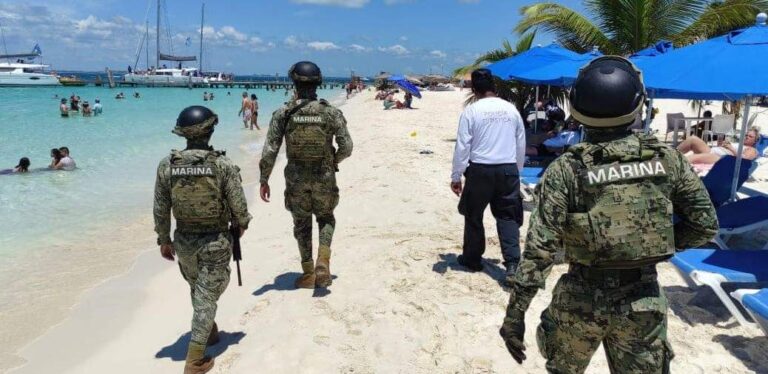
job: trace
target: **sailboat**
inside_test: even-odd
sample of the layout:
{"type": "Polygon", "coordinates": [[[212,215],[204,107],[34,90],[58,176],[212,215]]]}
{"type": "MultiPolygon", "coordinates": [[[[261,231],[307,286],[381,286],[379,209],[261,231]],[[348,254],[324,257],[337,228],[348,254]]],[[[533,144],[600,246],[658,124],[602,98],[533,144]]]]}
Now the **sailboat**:
{"type": "MultiPolygon", "coordinates": [[[[149,40],[149,29],[147,24],[146,32],[142,37],[136,56],[136,61],[128,73],[123,76],[123,81],[128,84],[144,86],[167,87],[187,87],[200,86],[206,83],[205,79],[198,69],[194,67],[184,67],[183,62],[197,61],[196,56],[178,56],[162,53],[160,45],[160,36],[161,0],[157,0],[156,44],[155,66],[147,67],[146,71],[136,71],[136,66],[143,46],[146,45],[147,60],[149,60],[149,52],[148,48],[149,40]],[[161,66],[161,62],[165,62],[178,63],[178,65],[170,68],[165,65],[161,66]]],[[[201,28],[201,49],[202,47],[202,26],[201,28]]]]}
{"type": "Polygon", "coordinates": [[[55,74],[44,72],[50,66],[48,65],[34,63],[34,60],[42,56],[42,51],[37,43],[30,53],[18,54],[8,54],[5,48],[5,37],[1,26],[0,29],[0,34],[2,38],[4,50],[4,54],[0,54],[0,60],[6,60],[0,63],[0,86],[55,86],[61,84],[55,74]]]}

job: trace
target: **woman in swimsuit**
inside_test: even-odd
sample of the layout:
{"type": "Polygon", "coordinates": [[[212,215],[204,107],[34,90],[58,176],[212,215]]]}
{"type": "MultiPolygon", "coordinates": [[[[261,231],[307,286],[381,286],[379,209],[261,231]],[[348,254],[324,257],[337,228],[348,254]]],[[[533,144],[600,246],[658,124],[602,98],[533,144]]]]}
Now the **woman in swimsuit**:
{"type": "Polygon", "coordinates": [[[54,149],[51,149],[51,154],[50,154],[52,158],[51,163],[49,166],[50,169],[54,169],[62,158],[62,154],[60,150],[56,148],[52,148],[54,149]]]}
{"type": "Polygon", "coordinates": [[[11,169],[8,169],[0,170],[0,175],[18,173],[26,173],[29,171],[28,169],[30,165],[30,160],[26,157],[22,157],[19,161],[18,165],[11,169]]]}
{"type": "MultiPolygon", "coordinates": [[[[681,153],[685,154],[692,151],[694,153],[686,156],[690,163],[713,164],[717,162],[722,156],[728,155],[735,156],[738,151],[738,145],[735,146],[726,140],[718,140],[718,145],[714,147],[710,147],[701,139],[695,136],[691,136],[681,143],[677,148],[681,153]]],[[[759,128],[752,126],[745,136],[742,157],[748,160],[754,160],[759,155],[755,147],[760,137],[759,128]]]]}

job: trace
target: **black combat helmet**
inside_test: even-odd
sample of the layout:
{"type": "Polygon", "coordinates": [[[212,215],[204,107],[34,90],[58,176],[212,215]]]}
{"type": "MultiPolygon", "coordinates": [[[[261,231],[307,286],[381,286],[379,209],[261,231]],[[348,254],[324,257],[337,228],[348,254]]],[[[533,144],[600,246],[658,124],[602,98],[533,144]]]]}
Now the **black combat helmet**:
{"type": "Polygon", "coordinates": [[[317,85],[322,84],[322,75],[319,67],[315,63],[308,61],[299,61],[290,68],[288,75],[295,84],[305,83],[317,85]]]}
{"type": "Polygon", "coordinates": [[[180,112],[173,133],[188,138],[195,138],[210,134],[213,130],[213,128],[218,122],[218,118],[216,114],[208,108],[203,106],[189,106],[180,112]]]}
{"type": "Polygon", "coordinates": [[[604,56],[594,60],[582,68],[571,90],[569,98],[570,112],[576,120],[588,127],[599,128],[606,128],[626,126],[633,124],[642,109],[646,95],[641,73],[631,62],[621,57],[613,56],[604,56]]]}

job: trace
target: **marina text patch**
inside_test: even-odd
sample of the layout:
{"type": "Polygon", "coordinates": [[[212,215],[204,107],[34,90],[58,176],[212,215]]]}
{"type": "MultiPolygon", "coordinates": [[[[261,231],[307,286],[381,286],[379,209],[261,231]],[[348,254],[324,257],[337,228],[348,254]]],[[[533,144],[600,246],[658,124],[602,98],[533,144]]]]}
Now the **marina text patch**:
{"type": "Polygon", "coordinates": [[[656,159],[648,161],[631,163],[616,164],[606,165],[589,169],[587,171],[585,178],[586,185],[590,186],[626,180],[639,179],[648,177],[665,176],[667,175],[666,167],[661,160],[656,159]]]}
{"type": "Polygon", "coordinates": [[[296,123],[322,123],[322,116],[302,115],[297,115],[292,117],[292,120],[296,123]]]}
{"type": "Polygon", "coordinates": [[[212,167],[208,166],[192,167],[188,166],[171,166],[171,176],[212,176],[214,175],[212,167]]]}

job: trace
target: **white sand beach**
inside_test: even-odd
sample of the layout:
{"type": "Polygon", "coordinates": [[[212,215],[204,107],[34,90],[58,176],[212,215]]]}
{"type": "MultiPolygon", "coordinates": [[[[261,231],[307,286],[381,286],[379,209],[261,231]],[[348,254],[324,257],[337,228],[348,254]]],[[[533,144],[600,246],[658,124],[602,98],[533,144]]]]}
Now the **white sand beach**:
{"type": "MultiPolygon", "coordinates": [[[[259,200],[253,188],[249,188],[249,208],[255,219],[243,239],[243,287],[238,287],[234,268],[230,286],[221,298],[216,320],[223,333],[221,342],[208,350],[216,356],[216,373],[543,373],[544,361],[536,348],[535,333],[540,314],[549,301],[556,278],[566,271],[567,265],[557,265],[547,282],[547,289],[537,295],[526,317],[528,359],[521,367],[510,358],[498,333],[509,294],[498,284],[503,276],[494,220],[488,211],[485,222],[488,244],[486,270],[482,273],[466,273],[455,261],[461,250],[463,219],[456,210],[458,200],[448,188],[456,127],[465,92],[425,92],[423,99],[414,101],[415,110],[384,110],[370,91],[355,96],[343,106],[355,147],[352,157],[340,165],[338,177],[341,193],[331,270],[336,277],[328,292],[292,289],[301,269],[289,213],[283,208],[283,173],[276,171],[270,182],[274,197],[269,205],[259,200]]],[[[188,288],[175,264],[162,259],[156,247],[143,253],[128,272],[84,293],[65,319],[16,354],[26,363],[11,372],[16,373],[165,373],[182,372],[191,316],[188,288]]],[[[670,299],[668,334],[675,354],[672,373],[737,373],[768,372],[768,338],[758,331],[741,328],[708,289],[689,289],[670,264],[659,264],[660,280],[670,299]]],[[[602,350],[594,356],[588,373],[604,373],[609,370],[602,350]]],[[[663,103],[654,127],[663,126],[665,111],[688,107],[685,101],[663,103]]],[[[150,222],[132,229],[142,236],[152,235],[150,222]]],[[[259,161],[255,158],[240,167],[254,172],[259,161]]],[[[526,205],[526,220],[531,207],[526,205]]]]}

